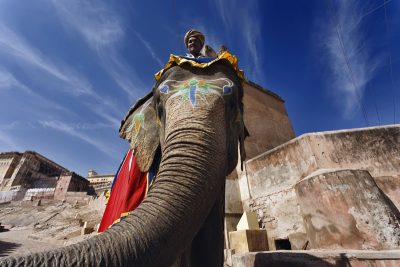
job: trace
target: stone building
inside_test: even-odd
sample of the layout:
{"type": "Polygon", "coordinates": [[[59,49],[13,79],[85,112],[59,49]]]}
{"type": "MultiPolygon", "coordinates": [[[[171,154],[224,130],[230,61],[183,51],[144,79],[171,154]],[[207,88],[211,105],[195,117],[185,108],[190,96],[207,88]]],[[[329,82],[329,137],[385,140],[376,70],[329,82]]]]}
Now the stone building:
{"type": "Polygon", "coordinates": [[[99,174],[94,170],[89,170],[88,173],[87,179],[90,183],[90,187],[92,187],[94,191],[98,192],[101,191],[108,190],[111,188],[113,180],[114,180],[114,174],[99,174]]]}
{"type": "Polygon", "coordinates": [[[33,151],[27,151],[23,153],[15,152],[8,152],[0,153],[0,203],[12,200],[31,199],[37,199],[78,200],[86,200],[89,187],[89,181],[75,173],[70,171],[40,154],[33,151]]]}
{"type": "Polygon", "coordinates": [[[54,195],[54,199],[59,200],[68,200],[68,198],[73,199],[77,198],[77,196],[86,197],[90,182],[86,179],[79,175],[73,172],[66,172],[61,174],[57,182],[55,189],[54,195]],[[75,193],[69,193],[73,191],[75,193]]]}
{"type": "Polygon", "coordinates": [[[68,172],[67,169],[34,151],[27,151],[23,153],[15,152],[10,152],[0,153],[0,191],[17,191],[25,188],[54,187],[60,174],[63,172],[68,172]]]}

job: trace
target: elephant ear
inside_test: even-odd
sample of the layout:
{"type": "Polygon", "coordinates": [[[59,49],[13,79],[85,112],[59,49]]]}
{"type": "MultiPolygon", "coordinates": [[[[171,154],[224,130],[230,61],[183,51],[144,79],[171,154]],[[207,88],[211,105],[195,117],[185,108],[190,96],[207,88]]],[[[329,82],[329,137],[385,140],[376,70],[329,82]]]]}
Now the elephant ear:
{"type": "Polygon", "coordinates": [[[119,132],[120,137],[129,141],[139,167],[142,172],[147,172],[151,165],[157,149],[159,145],[159,134],[160,124],[154,107],[153,96],[152,92],[136,102],[128,112],[123,120],[122,120],[119,132]]]}
{"type": "Polygon", "coordinates": [[[239,98],[238,105],[239,103],[238,113],[238,117],[237,121],[238,125],[239,143],[240,154],[241,160],[241,170],[243,170],[243,162],[244,162],[246,158],[245,143],[245,139],[250,136],[250,135],[244,121],[244,117],[243,112],[244,114],[243,99],[244,93],[242,83],[240,86],[241,89],[239,93],[239,98]]]}
{"type": "Polygon", "coordinates": [[[230,128],[229,129],[228,140],[229,143],[228,148],[228,173],[232,172],[236,168],[238,159],[238,155],[237,146],[239,143],[239,149],[241,164],[241,168],[243,171],[243,163],[246,159],[245,144],[244,145],[245,140],[249,135],[246,127],[244,122],[243,111],[243,88],[240,82],[236,82],[237,90],[234,91],[238,96],[227,99],[231,102],[226,104],[226,117],[229,121],[227,122],[230,128]]]}

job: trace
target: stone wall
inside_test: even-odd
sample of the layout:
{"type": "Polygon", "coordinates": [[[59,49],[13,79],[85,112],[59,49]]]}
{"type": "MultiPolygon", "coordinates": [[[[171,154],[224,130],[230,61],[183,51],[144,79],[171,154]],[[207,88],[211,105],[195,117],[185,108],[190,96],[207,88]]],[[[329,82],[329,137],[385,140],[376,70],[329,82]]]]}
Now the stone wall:
{"type": "Polygon", "coordinates": [[[54,195],[54,199],[59,200],[64,200],[65,198],[66,193],[68,190],[69,184],[71,179],[71,175],[67,174],[60,176],[58,181],[56,187],[54,195]]]}
{"type": "Polygon", "coordinates": [[[253,199],[283,190],[293,185],[301,179],[320,169],[359,169],[368,170],[373,177],[397,177],[400,172],[400,126],[388,126],[386,127],[377,127],[358,129],[305,134],[259,156],[250,160],[245,163],[250,195],[253,199]]]}
{"type": "Polygon", "coordinates": [[[236,231],[236,227],[242,215],[243,211],[242,204],[240,198],[239,187],[237,177],[237,173],[235,169],[226,179],[225,188],[225,213],[224,230],[225,244],[225,248],[230,248],[229,241],[229,232],[236,231]]]}
{"type": "Polygon", "coordinates": [[[88,204],[90,201],[91,197],[86,194],[88,193],[84,192],[66,192],[64,199],[66,201],[72,203],[76,201],[86,203],[84,204],[88,204]]]}
{"type": "Polygon", "coordinates": [[[368,171],[362,170],[345,170],[341,169],[321,172],[303,179],[295,185],[296,194],[307,235],[304,239],[304,244],[308,239],[310,249],[367,249],[371,250],[394,249],[400,248],[400,214],[398,210],[384,195],[368,171]]]}
{"type": "Polygon", "coordinates": [[[245,147],[248,160],[249,159],[267,151],[295,137],[293,129],[284,105],[284,100],[274,93],[250,81],[248,81],[243,83],[244,91],[243,101],[244,109],[244,121],[250,135],[245,142],[245,147]]]}
{"type": "Polygon", "coordinates": [[[25,194],[24,200],[46,199],[53,199],[54,197],[55,188],[36,188],[32,189],[28,189],[25,194]]]}
{"type": "Polygon", "coordinates": [[[305,134],[254,158],[245,163],[245,171],[239,174],[239,185],[244,209],[255,211],[262,222],[263,227],[267,229],[270,248],[274,248],[274,239],[288,239],[292,236],[296,237],[306,232],[300,214],[300,209],[294,189],[294,185],[306,177],[316,172],[322,172],[327,169],[358,169],[368,171],[388,198],[399,208],[400,172],[400,125],[378,127],[305,134]]]}
{"type": "Polygon", "coordinates": [[[101,194],[98,196],[91,196],[89,202],[89,207],[93,210],[95,210],[99,212],[99,214],[103,214],[106,206],[107,200],[105,195],[103,191],[103,194],[101,194]]]}
{"type": "Polygon", "coordinates": [[[57,183],[56,189],[54,195],[54,199],[61,200],[62,200],[66,199],[67,193],[72,191],[77,192],[82,192],[82,191],[86,194],[89,188],[89,181],[73,172],[66,172],[68,173],[63,173],[60,177],[57,183]]]}
{"type": "Polygon", "coordinates": [[[81,191],[87,192],[87,191],[89,187],[89,181],[82,177],[74,173],[72,173],[71,180],[68,189],[68,191],[83,192],[81,191]]]}
{"type": "Polygon", "coordinates": [[[15,152],[6,152],[4,153],[0,153],[0,184],[2,183],[4,179],[10,179],[22,155],[21,153],[15,152]]]}
{"type": "Polygon", "coordinates": [[[12,201],[13,199],[14,201],[16,197],[18,192],[16,191],[0,191],[0,204],[2,203],[6,203],[12,201]]]}

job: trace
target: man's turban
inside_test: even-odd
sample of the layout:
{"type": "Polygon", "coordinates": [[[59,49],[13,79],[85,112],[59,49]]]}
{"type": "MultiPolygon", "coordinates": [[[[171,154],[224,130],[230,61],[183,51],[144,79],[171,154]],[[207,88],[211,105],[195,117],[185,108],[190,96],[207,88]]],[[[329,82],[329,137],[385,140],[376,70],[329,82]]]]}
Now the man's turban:
{"type": "Polygon", "coordinates": [[[188,42],[191,37],[195,37],[199,39],[203,47],[205,41],[205,37],[204,34],[197,30],[193,29],[191,29],[186,33],[184,38],[184,42],[187,48],[188,46],[188,42]]]}

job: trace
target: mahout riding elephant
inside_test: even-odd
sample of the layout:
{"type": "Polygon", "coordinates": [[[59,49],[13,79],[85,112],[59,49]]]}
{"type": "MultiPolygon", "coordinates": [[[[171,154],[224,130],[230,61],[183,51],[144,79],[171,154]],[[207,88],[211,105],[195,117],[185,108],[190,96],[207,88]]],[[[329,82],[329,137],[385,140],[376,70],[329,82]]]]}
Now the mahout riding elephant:
{"type": "MultiPolygon", "coordinates": [[[[130,214],[121,221],[104,232],[89,239],[73,245],[23,256],[2,258],[0,262],[0,266],[201,266],[223,266],[223,229],[225,176],[236,168],[238,157],[238,143],[242,149],[245,133],[242,112],[242,100],[243,90],[241,84],[243,75],[237,67],[237,59],[226,51],[217,58],[204,64],[172,55],[166,67],[156,76],[157,80],[152,92],[137,102],[129,112],[121,124],[120,135],[129,140],[139,166],[142,171],[148,171],[157,150],[161,152],[161,160],[157,175],[144,201],[130,214]]],[[[241,148],[242,161],[245,153],[241,148]]]]}

